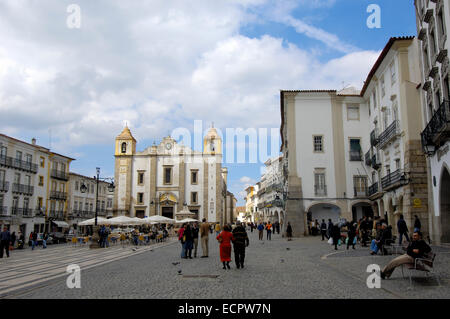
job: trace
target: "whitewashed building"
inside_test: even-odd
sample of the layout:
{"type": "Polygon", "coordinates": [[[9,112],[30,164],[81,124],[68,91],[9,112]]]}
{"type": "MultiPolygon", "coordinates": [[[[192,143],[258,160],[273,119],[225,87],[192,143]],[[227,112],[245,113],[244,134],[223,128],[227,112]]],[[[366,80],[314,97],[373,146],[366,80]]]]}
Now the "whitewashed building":
{"type": "Polygon", "coordinates": [[[430,195],[428,200],[429,210],[429,221],[427,229],[434,241],[449,243],[450,239],[450,114],[450,95],[449,58],[448,54],[450,47],[449,41],[450,19],[450,4],[448,0],[415,0],[417,28],[419,41],[421,80],[421,94],[423,125],[423,130],[421,134],[423,151],[427,154],[427,163],[429,175],[428,191],[430,195]]]}
{"type": "Polygon", "coordinates": [[[358,219],[365,215],[373,214],[366,192],[368,183],[368,173],[363,161],[362,150],[370,146],[368,126],[368,106],[357,90],[353,89],[342,91],[329,90],[281,91],[282,139],[282,152],[285,159],[282,167],[285,177],[284,181],[287,187],[287,194],[285,202],[286,216],[286,222],[292,222],[294,236],[303,236],[306,232],[307,219],[314,220],[330,219],[336,223],[341,217],[349,220],[358,219]]]}
{"type": "MultiPolygon", "coordinates": [[[[95,203],[97,187],[96,184],[96,180],[92,177],[84,176],[70,171],[69,177],[68,198],[68,212],[67,217],[69,225],[76,230],[78,222],[95,217],[96,204],[95,203]],[[86,186],[86,192],[82,193],[80,189],[82,184],[86,186]]],[[[98,192],[98,216],[103,217],[107,217],[107,212],[108,198],[110,198],[112,205],[112,193],[108,190],[109,183],[103,181],[99,181],[98,192]]]]}
{"type": "Polygon", "coordinates": [[[70,163],[75,159],[55,153],[44,147],[37,145],[35,138],[29,143],[4,135],[0,133],[0,226],[8,226],[11,232],[22,232],[26,237],[33,231],[39,232],[54,231],[65,224],[67,208],[67,194],[68,174],[70,163]]]}
{"type": "Polygon", "coordinates": [[[115,154],[115,190],[113,204],[114,215],[124,215],[142,217],[156,215],[160,215],[175,219],[177,214],[186,205],[190,212],[194,213],[195,218],[200,219],[206,218],[210,222],[224,222],[224,211],[226,194],[222,166],[222,141],[215,128],[210,128],[203,141],[204,147],[203,151],[194,151],[187,147],[178,143],[171,137],[165,137],[160,144],[151,146],[142,151],[136,151],[136,141],[127,126],[116,139],[115,154]]]}
{"type": "Polygon", "coordinates": [[[415,214],[421,219],[424,233],[428,236],[428,203],[427,174],[425,158],[421,149],[420,136],[422,124],[422,116],[420,104],[420,93],[418,87],[420,80],[418,41],[415,37],[404,37],[390,39],[368,76],[361,93],[369,106],[369,126],[371,139],[369,148],[364,148],[366,164],[370,167],[371,186],[369,186],[369,196],[372,201],[376,215],[382,216],[397,231],[396,223],[402,213],[409,228],[413,229],[415,214]]]}
{"type": "Polygon", "coordinates": [[[283,223],[285,217],[282,205],[283,191],[283,178],[281,169],[282,157],[278,155],[278,157],[268,159],[265,163],[265,170],[260,182],[260,188],[257,193],[258,199],[258,210],[262,215],[264,221],[271,221],[272,223],[277,221],[283,223]]]}

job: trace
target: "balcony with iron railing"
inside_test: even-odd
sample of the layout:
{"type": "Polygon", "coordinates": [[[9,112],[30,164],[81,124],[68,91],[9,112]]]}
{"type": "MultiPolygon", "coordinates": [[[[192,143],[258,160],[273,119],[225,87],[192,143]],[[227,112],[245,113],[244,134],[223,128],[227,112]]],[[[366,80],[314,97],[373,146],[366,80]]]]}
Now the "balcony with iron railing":
{"type": "Polygon", "coordinates": [[[447,141],[450,139],[450,102],[446,100],[441,104],[439,108],[434,114],[424,130],[421,134],[422,146],[425,153],[428,153],[427,146],[433,146],[437,149],[447,141]]]}
{"type": "Polygon", "coordinates": [[[349,160],[352,161],[362,161],[362,154],[360,150],[350,150],[349,153],[349,160]]]}
{"type": "Polygon", "coordinates": [[[66,192],[56,191],[51,191],[50,194],[50,199],[59,200],[67,201],[67,194],[66,192]]]}
{"type": "Polygon", "coordinates": [[[375,147],[378,143],[379,141],[378,134],[376,129],[374,129],[370,134],[370,140],[371,146],[375,147]]]}
{"type": "Polygon", "coordinates": [[[370,187],[369,185],[368,192],[368,196],[371,196],[377,193],[378,193],[379,189],[379,184],[380,183],[377,182],[373,183],[370,187]]]}
{"type": "Polygon", "coordinates": [[[0,216],[4,217],[9,216],[11,215],[8,212],[8,207],[6,206],[0,206],[0,216]]]}
{"type": "Polygon", "coordinates": [[[97,213],[99,217],[100,216],[106,216],[106,209],[99,209],[97,213]]]}
{"type": "Polygon", "coordinates": [[[48,214],[48,218],[50,218],[56,220],[64,220],[64,215],[65,215],[63,210],[50,210],[48,214]]]}
{"type": "Polygon", "coordinates": [[[395,121],[393,121],[391,125],[390,125],[380,134],[379,139],[378,147],[380,148],[384,148],[390,141],[397,137],[399,129],[399,123],[396,119],[395,121]]]}
{"type": "Polygon", "coordinates": [[[315,185],[315,196],[327,196],[327,186],[325,185],[315,185]]]}
{"type": "Polygon", "coordinates": [[[52,169],[51,172],[51,177],[57,179],[67,181],[69,180],[69,174],[64,171],[59,170],[55,169],[52,169]]]}
{"type": "Polygon", "coordinates": [[[9,188],[9,182],[5,181],[0,181],[0,192],[8,192],[9,188]]]}
{"type": "Polygon", "coordinates": [[[38,169],[38,165],[31,162],[25,161],[18,159],[10,157],[4,155],[0,155],[0,166],[3,166],[17,169],[33,173],[37,173],[38,169]]]}
{"type": "Polygon", "coordinates": [[[405,176],[403,172],[403,170],[399,169],[394,172],[393,172],[382,178],[381,182],[383,191],[384,190],[388,189],[391,187],[405,180],[405,176]]]}
{"type": "Polygon", "coordinates": [[[30,185],[26,185],[17,183],[13,183],[12,192],[31,196],[34,192],[34,187],[30,185]]]}

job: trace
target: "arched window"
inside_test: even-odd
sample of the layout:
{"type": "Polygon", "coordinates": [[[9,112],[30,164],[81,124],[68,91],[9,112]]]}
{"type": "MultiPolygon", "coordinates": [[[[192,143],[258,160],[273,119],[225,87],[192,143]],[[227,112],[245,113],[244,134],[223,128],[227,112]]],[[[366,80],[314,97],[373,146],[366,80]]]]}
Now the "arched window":
{"type": "Polygon", "coordinates": [[[121,147],[121,151],[122,153],[126,153],[126,142],[123,142],[121,147]]]}

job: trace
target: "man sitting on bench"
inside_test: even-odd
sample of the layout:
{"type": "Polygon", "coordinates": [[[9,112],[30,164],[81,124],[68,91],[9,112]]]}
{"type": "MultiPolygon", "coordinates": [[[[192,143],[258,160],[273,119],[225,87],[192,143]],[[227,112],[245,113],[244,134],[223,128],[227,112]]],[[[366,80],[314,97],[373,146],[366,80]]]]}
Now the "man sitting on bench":
{"type": "Polygon", "coordinates": [[[414,264],[416,258],[423,258],[425,254],[427,254],[432,251],[429,245],[422,239],[422,235],[420,231],[416,231],[418,232],[414,232],[412,239],[407,249],[407,253],[398,257],[397,257],[387,264],[381,272],[381,279],[389,278],[395,269],[395,268],[404,264],[414,264]]]}

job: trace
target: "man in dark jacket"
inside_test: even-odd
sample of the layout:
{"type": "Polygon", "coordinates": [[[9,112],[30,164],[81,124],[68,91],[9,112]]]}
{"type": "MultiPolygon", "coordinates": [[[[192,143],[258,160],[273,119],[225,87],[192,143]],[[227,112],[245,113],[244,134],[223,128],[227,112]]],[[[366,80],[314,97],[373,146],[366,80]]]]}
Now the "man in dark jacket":
{"type": "Polygon", "coordinates": [[[327,226],[324,219],[322,219],[322,222],[320,226],[321,233],[322,237],[322,242],[326,236],[327,240],[329,237],[327,234],[327,226]]]}
{"type": "Polygon", "coordinates": [[[9,231],[8,231],[7,227],[4,227],[3,232],[0,233],[0,258],[3,258],[3,251],[6,250],[6,255],[8,259],[9,257],[9,245],[11,240],[11,236],[9,231]]]}
{"type": "Polygon", "coordinates": [[[242,268],[244,268],[245,252],[245,248],[249,245],[249,241],[248,236],[245,229],[241,224],[240,222],[237,222],[237,227],[232,231],[234,239],[233,241],[233,245],[235,256],[235,261],[237,269],[242,268]]]}
{"type": "Polygon", "coordinates": [[[199,232],[199,228],[197,223],[194,223],[194,225],[192,229],[193,241],[194,254],[194,258],[198,257],[197,256],[198,242],[199,232]]]}
{"type": "Polygon", "coordinates": [[[333,226],[333,224],[331,220],[332,219],[328,219],[327,235],[328,238],[332,237],[331,236],[331,230],[333,226]]]}
{"type": "Polygon", "coordinates": [[[408,229],[403,215],[401,214],[399,219],[397,223],[398,233],[399,231],[399,245],[403,244],[402,243],[403,236],[405,236],[406,239],[409,243],[408,229]]]}
{"type": "Polygon", "coordinates": [[[407,249],[407,253],[398,257],[397,257],[387,264],[381,272],[381,279],[389,278],[395,269],[397,267],[403,264],[414,264],[416,258],[424,258],[426,254],[430,253],[431,249],[422,238],[422,234],[419,232],[414,232],[412,239],[407,249]]]}

